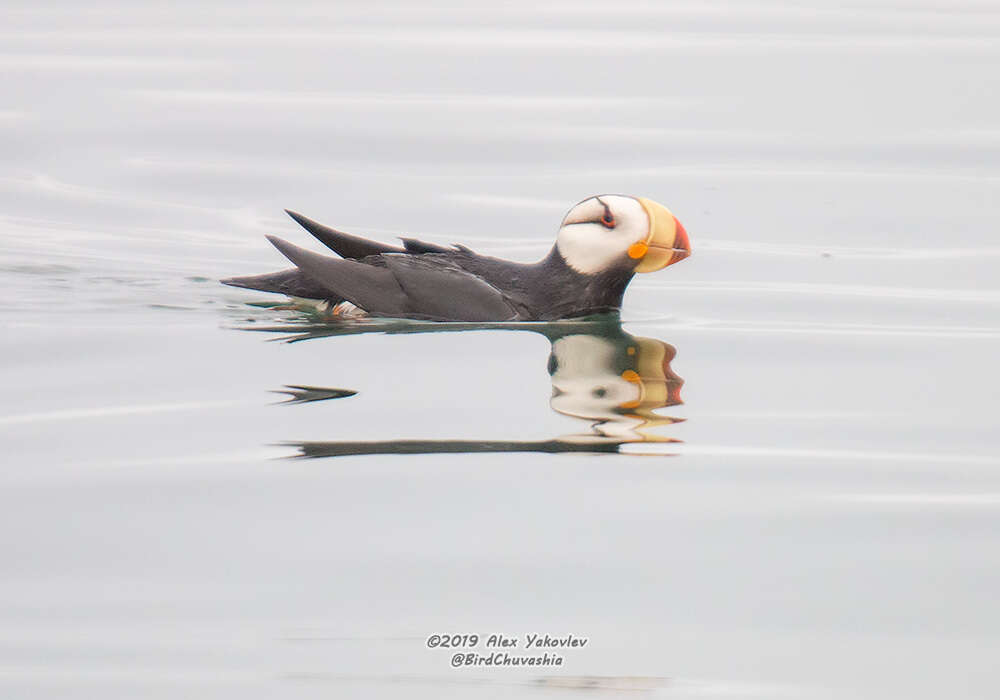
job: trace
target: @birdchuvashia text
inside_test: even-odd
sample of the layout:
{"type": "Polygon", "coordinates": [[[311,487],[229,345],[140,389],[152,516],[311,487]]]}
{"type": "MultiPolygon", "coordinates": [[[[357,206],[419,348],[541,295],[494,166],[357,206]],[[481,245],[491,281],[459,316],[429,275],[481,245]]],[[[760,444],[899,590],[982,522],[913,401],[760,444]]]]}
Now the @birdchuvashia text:
{"type": "Polygon", "coordinates": [[[432,634],[425,639],[425,646],[429,649],[441,649],[447,651],[451,668],[480,667],[519,667],[562,666],[565,662],[565,653],[584,649],[590,641],[588,637],[572,634],[531,633],[518,635],[492,634],[485,635],[469,633],[465,634],[432,634]]]}

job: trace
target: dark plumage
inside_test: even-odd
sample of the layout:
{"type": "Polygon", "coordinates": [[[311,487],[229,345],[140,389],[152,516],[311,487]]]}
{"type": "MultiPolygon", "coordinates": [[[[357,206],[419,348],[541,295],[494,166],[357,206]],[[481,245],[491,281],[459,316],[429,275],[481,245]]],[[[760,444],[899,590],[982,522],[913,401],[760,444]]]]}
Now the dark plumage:
{"type": "MultiPolygon", "coordinates": [[[[340,258],[316,253],[269,235],[270,242],[297,267],[257,276],[222,279],[223,284],[329,302],[335,306],[346,301],[369,315],[444,321],[547,321],[618,310],[626,287],[641,263],[628,247],[637,236],[627,233],[621,237],[624,245],[609,233],[607,242],[599,238],[601,248],[608,248],[598,268],[588,270],[594,261],[586,260],[582,271],[563,256],[559,241],[543,260],[529,265],[480,255],[463,246],[445,247],[412,239],[403,239],[403,247],[387,245],[332,229],[289,210],[288,214],[340,258]]],[[[587,233],[584,227],[598,224],[583,216],[580,221],[569,221],[574,211],[599,198],[593,198],[572,209],[560,231],[560,242],[565,234],[569,249],[578,244],[572,237],[587,233]]],[[[649,212],[650,223],[642,222],[642,238],[653,241],[653,212],[649,212]]],[[[682,237],[683,255],[687,254],[686,236],[682,237]]],[[[614,230],[606,221],[601,226],[614,230]]],[[[666,265],[673,261],[668,252],[666,265]]]]}

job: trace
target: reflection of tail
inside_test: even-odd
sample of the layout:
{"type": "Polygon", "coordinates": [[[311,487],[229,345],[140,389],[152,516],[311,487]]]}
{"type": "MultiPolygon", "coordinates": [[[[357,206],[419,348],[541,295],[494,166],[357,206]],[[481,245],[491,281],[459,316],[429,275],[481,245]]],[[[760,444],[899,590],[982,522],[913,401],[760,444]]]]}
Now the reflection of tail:
{"type": "Polygon", "coordinates": [[[278,403],[294,404],[292,403],[303,403],[340,398],[344,398],[356,395],[357,391],[348,389],[315,387],[299,385],[285,385],[285,389],[279,390],[273,390],[272,393],[288,394],[290,398],[278,403]]]}
{"type": "MultiPolygon", "coordinates": [[[[629,439],[605,439],[591,435],[581,435],[568,438],[539,441],[405,440],[356,442],[344,441],[318,442],[287,442],[281,444],[299,449],[299,458],[311,458],[389,454],[407,455],[414,454],[523,453],[527,452],[555,454],[564,453],[619,454],[621,445],[637,442],[629,439]]],[[[659,438],[656,442],[674,443],[679,441],[667,438],[659,438]]],[[[674,456],[668,453],[656,453],[665,456],[674,456]]]]}

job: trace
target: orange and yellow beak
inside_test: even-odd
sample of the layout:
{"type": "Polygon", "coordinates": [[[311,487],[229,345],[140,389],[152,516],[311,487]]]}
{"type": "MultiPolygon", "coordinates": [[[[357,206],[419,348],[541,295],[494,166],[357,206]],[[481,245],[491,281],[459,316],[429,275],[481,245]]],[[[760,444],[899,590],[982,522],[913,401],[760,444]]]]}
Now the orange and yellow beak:
{"type": "Polygon", "coordinates": [[[638,200],[648,215],[650,224],[647,238],[632,245],[628,250],[629,257],[638,261],[635,271],[641,273],[656,271],[688,257],[691,252],[688,236],[684,228],[674,215],[664,206],[645,198],[638,197],[638,200]]]}
{"type": "MultiPolygon", "coordinates": [[[[621,375],[623,379],[639,387],[639,398],[619,405],[620,409],[636,409],[640,408],[649,410],[683,404],[680,393],[684,380],[671,369],[671,362],[676,354],[675,347],[655,339],[636,337],[633,345],[628,348],[628,354],[635,359],[634,369],[626,369],[621,375]]],[[[669,421],[676,422],[676,418],[669,421]]]]}

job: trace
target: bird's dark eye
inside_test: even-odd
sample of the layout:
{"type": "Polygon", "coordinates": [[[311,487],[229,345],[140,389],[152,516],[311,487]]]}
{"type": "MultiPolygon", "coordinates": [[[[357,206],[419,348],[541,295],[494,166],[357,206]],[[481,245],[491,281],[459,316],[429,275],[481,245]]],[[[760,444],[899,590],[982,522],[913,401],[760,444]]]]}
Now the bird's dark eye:
{"type": "Polygon", "coordinates": [[[609,207],[605,203],[601,202],[604,208],[604,212],[600,221],[601,224],[608,228],[613,228],[617,225],[614,217],[609,207]]]}
{"type": "Polygon", "coordinates": [[[602,398],[606,396],[608,391],[603,387],[599,387],[592,390],[592,395],[596,398],[602,398]]]}

